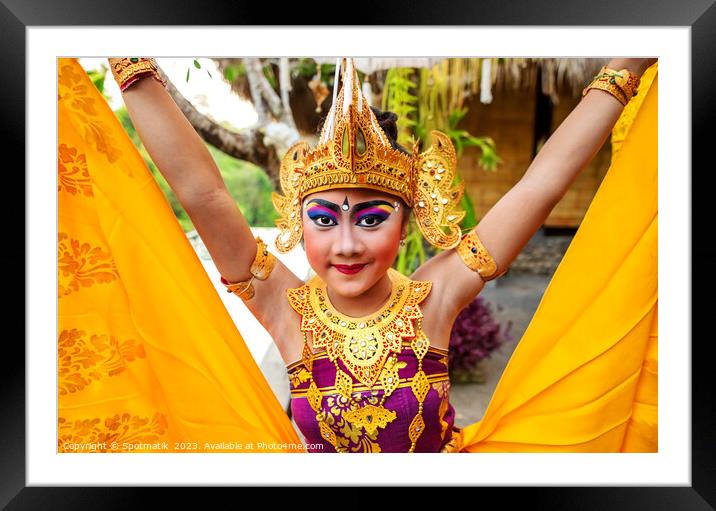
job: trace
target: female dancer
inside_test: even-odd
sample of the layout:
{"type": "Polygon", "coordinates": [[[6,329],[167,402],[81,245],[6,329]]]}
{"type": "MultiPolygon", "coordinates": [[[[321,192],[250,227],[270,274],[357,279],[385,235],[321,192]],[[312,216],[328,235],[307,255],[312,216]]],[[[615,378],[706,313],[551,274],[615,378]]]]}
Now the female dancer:
{"type": "Polygon", "coordinates": [[[544,146],[523,177],[467,235],[461,235],[458,224],[464,214],[456,208],[463,190],[451,186],[455,171],[455,154],[448,137],[436,131],[432,135],[432,146],[424,152],[406,150],[395,143],[394,118],[371,109],[362,95],[351,58],[341,60],[342,79],[316,149],[308,149],[302,142],[289,149],[280,166],[283,195],[274,194],[274,203],[281,215],[276,248],[285,253],[303,238],[308,259],[317,276],[305,284],[274,258],[260,239],[255,239],[202,142],[158,81],[139,79],[152,74],[152,61],[143,59],[110,59],[113,72],[120,85],[129,114],[146,148],[184,206],[211,255],[228,290],[237,294],[272,336],[290,373],[294,417],[307,440],[321,452],[432,452],[457,450],[459,435],[450,403],[446,353],[454,317],[480,292],[486,281],[502,275],[604,142],[625,105],[636,92],[640,76],[655,59],[613,59],[585,91],[584,98],[544,146]],[[423,264],[409,279],[391,269],[411,211],[426,240],[445,251],[423,264]]]}

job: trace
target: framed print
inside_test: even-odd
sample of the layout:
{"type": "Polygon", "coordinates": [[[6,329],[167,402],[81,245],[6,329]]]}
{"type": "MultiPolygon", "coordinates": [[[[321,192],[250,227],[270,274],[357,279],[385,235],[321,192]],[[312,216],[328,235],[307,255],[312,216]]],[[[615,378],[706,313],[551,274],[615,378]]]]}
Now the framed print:
{"type": "MultiPolygon", "coordinates": [[[[703,341],[692,342],[692,309],[701,310],[707,302],[690,300],[690,235],[711,218],[690,195],[709,188],[691,186],[689,166],[705,153],[706,124],[714,110],[711,95],[716,8],[708,2],[687,2],[678,8],[633,1],[617,5],[574,3],[485,8],[465,3],[438,10],[426,4],[406,13],[387,6],[363,6],[348,26],[321,14],[302,25],[286,25],[285,14],[234,4],[190,9],[161,3],[152,10],[65,3],[27,4],[14,0],[2,4],[3,60],[11,78],[3,82],[7,153],[19,151],[19,133],[25,131],[27,219],[26,310],[26,351],[8,355],[2,397],[4,443],[0,443],[3,477],[0,504],[17,508],[81,504],[84,495],[138,503],[140,495],[127,488],[102,489],[96,486],[214,486],[331,485],[552,486],[530,492],[530,500],[568,508],[577,498],[583,508],[709,508],[714,502],[713,408],[704,366],[709,359],[703,341]],[[79,69],[61,67],[71,60],[132,54],[169,58],[310,57],[333,60],[336,55],[379,58],[500,57],[575,57],[597,58],[655,56],[659,59],[658,187],[659,208],[663,210],[659,243],[660,342],[658,448],[656,452],[596,453],[478,450],[456,458],[425,454],[410,462],[404,455],[341,457],[317,457],[307,453],[274,452],[268,443],[254,452],[236,453],[235,446],[246,442],[234,432],[208,440],[225,448],[213,453],[176,447],[164,453],[123,451],[61,452],[59,439],[66,438],[68,446],[107,440],[87,422],[58,431],[58,395],[97,381],[90,370],[80,367],[75,376],[63,380],[62,358],[53,350],[81,333],[57,325],[59,296],[72,296],[89,284],[65,279],[54,255],[65,242],[69,253],[76,242],[57,208],[53,170],[56,144],[61,164],[83,166],[72,139],[58,136],[58,125],[101,104],[89,93],[74,98],[74,111],[63,120],[62,96],[88,84],[77,80],[79,69]],[[47,290],[47,282],[57,283],[57,297],[47,290]],[[359,472],[347,481],[345,474],[359,472]]],[[[87,350],[113,345],[125,360],[140,361],[147,355],[132,340],[132,334],[147,339],[171,338],[180,343],[181,334],[226,337],[232,326],[224,317],[210,315],[216,305],[202,302],[202,277],[174,284],[159,275],[162,267],[178,267],[193,256],[178,252],[162,259],[156,247],[169,246],[178,231],[166,226],[167,210],[145,213],[157,223],[135,221],[126,225],[99,217],[109,237],[118,237],[130,229],[146,228],[145,237],[155,236],[156,245],[127,244],[126,260],[155,259],[157,274],[141,267],[134,273],[116,255],[119,271],[110,264],[88,278],[102,281],[157,278],[160,284],[145,299],[170,301],[179,292],[193,297],[192,309],[175,309],[175,324],[147,316],[130,306],[123,313],[134,330],[116,339],[87,336],[87,350]],[[202,327],[182,319],[197,312],[208,320],[202,327]]],[[[231,374],[227,358],[249,356],[250,347],[195,354],[173,391],[162,392],[163,406],[176,412],[184,397],[228,432],[232,405],[254,411],[247,423],[256,424],[278,443],[294,438],[279,413],[275,421],[261,412],[274,399],[270,389],[241,380],[260,381],[260,373],[231,374]]],[[[116,181],[116,191],[131,181],[131,165],[120,163],[131,151],[98,120],[84,140],[92,139],[93,151],[126,174],[116,181]]],[[[113,424],[139,445],[162,444],[163,414],[147,409],[146,415],[119,414],[113,424]]],[[[146,343],[145,350],[165,353],[168,371],[178,371],[171,344],[146,343]]],[[[198,415],[178,413],[186,430],[203,428],[198,415]]],[[[106,205],[117,204],[107,177],[101,192],[106,205]]],[[[60,179],[58,189],[69,185],[75,198],[92,191],[60,179]]],[[[76,232],[87,227],[90,218],[79,215],[76,232]]],[[[363,368],[362,377],[384,377],[363,368]]],[[[91,255],[101,265],[103,251],[91,255]]],[[[136,203],[146,188],[139,183],[136,203]]],[[[124,299],[119,295],[107,299],[115,304],[124,299]]],[[[331,121],[341,127],[340,113],[331,121]]],[[[656,336],[656,312],[651,329],[656,336]]]]}

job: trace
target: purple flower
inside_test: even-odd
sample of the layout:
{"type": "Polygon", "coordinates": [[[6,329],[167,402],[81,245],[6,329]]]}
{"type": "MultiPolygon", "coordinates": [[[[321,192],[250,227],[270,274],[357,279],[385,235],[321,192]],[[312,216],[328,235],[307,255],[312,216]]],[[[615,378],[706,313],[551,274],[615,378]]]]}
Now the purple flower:
{"type": "Polygon", "coordinates": [[[468,306],[459,313],[453,325],[450,336],[449,367],[449,373],[470,373],[475,369],[479,361],[489,356],[490,353],[506,341],[513,339],[509,332],[512,322],[508,320],[506,330],[501,334],[502,326],[494,320],[490,306],[482,297],[476,297],[468,306]]]}

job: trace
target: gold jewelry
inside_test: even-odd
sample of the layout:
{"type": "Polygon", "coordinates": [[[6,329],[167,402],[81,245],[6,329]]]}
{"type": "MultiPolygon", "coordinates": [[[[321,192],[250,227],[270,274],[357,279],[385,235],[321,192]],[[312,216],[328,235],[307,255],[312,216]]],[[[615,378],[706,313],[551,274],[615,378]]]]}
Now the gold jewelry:
{"type": "Polygon", "coordinates": [[[152,76],[166,88],[166,80],[162,79],[158,71],[158,67],[154,58],[144,58],[132,57],[130,58],[108,58],[110,68],[115,80],[123,93],[128,87],[141,78],[148,76],[152,76]]]}
{"type": "Polygon", "coordinates": [[[234,283],[229,283],[221,276],[222,282],[226,287],[228,292],[236,294],[240,298],[245,301],[249,300],[254,297],[255,292],[252,283],[255,277],[253,274],[251,278],[245,281],[241,281],[234,283]]]}
{"type": "Polygon", "coordinates": [[[456,249],[457,253],[468,268],[478,273],[482,280],[486,282],[502,275],[508,270],[506,269],[498,274],[497,264],[480,240],[474,228],[473,230],[463,236],[456,249]]]}
{"type": "Polygon", "coordinates": [[[417,141],[413,146],[411,155],[394,149],[380,125],[360,87],[352,58],[339,59],[336,71],[333,102],[316,147],[310,150],[305,141],[294,144],[283,157],[280,168],[280,178],[283,195],[272,193],[273,203],[280,216],[276,223],[280,230],[275,245],[280,252],[288,252],[300,241],[302,234],[301,201],[307,194],[334,188],[366,188],[379,190],[399,197],[416,212],[416,221],[424,237],[434,246],[445,249],[452,248],[459,242],[461,231],[458,225],[466,213],[458,207],[465,188],[462,182],[453,188],[453,182],[456,175],[456,152],[448,136],[438,131],[431,131],[432,147],[419,154],[417,141]],[[338,93],[338,72],[342,70],[342,83],[338,93]]]}
{"type": "Polygon", "coordinates": [[[624,68],[618,71],[604,65],[588,86],[583,89],[582,97],[591,89],[601,89],[613,95],[625,106],[633,96],[637,96],[637,90],[641,78],[624,68]]]}
{"type": "Polygon", "coordinates": [[[250,300],[255,294],[252,284],[253,279],[266,280],[276,265],[276,257],[268,251],[265,243],[257,236],[255,239],[257,243],[257,252],[250,268],[252,276],[249,280],[230,283],[221,275],[221,281],[226,287],[228,292],[235,294],[245,301],[250,300]]]}
{"type": "Polygon", "coordinates": [[[251,266],[250,271],[258,280],[266,280],[275,267],[276,257],[267,250],[267,246],[260,237],[256,236],[257,248],[257,252],[254,260],[251,266]]]}
{"type": "MultiPolygon", "coordinates": [[[[398,369],[405,363],[398,362],[397,355],[402,349],[403,336],[411,338],[411,347],[418,361],[418,369],[412,380],[411,388],[418,401],[418,412],[409,426],[410,452],[414,451],[416,443],[426,426],[422,416],[423,402],[431,386],[422,368],[422,361],[431,345],[422,330],[422,313],[418,304],[429,294],[432,285],[431,281],[413,281],[391,268],[389,274],[392,284],[391,295],[383,308],[373,314],[357,318],[343,315],[331,305],[327,295],[325,283],[317,276],[300,288],[286,290],[291,307],[301,316],[301,329],[304,339],[302,362],[312,377],[313,355],[308,347],[307,332],[311,332],[313,348],[325,348],[328,357],[336,366],[335,388],[346,400],[353,400],[353,379],[340,368],[338,359],[359,382],[371,389],[379,381],[385,393],[377,406],[367,405],[362,407],[354,400],[352,409],[342,416],[345,420],[361,427],[371,435],[397,418],[394,412],[383,407],[385,400],[399,385],[398,369]],[[414,328],[412,319],[417,320],[418,327],[414,328]]],[[[322,408],[323,394],[312,380],[306,396],[311,407],[317,414],[321,436],[338,450],[342,450],[322,408]]]]}

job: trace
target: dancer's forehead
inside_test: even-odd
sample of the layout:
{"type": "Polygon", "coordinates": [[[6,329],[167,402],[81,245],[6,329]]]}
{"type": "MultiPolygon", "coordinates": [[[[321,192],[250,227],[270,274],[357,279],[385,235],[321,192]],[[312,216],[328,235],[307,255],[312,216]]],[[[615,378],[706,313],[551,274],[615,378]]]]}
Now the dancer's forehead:
{"type": "Polygon", "coordinates": [[[344,189],[334,189],[314,193],[306,196],[303,201],[303,205],[305,206],[312,202],[330,203],[339,207],[348,204],[350,208],[357,204],[377,201],[386,203],[394,207],[400,203],[397,197],[383,192],[370,189],[356,188],[357,189],[346,188],[344,189]]]}

